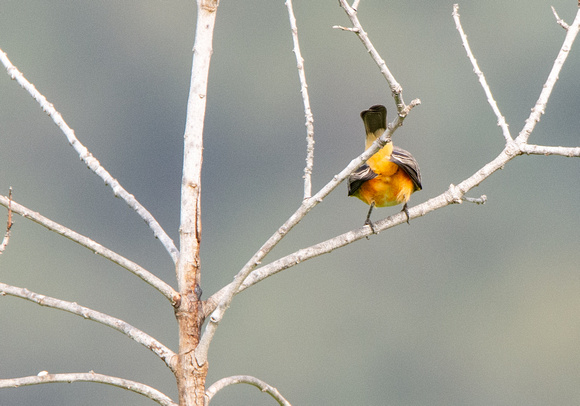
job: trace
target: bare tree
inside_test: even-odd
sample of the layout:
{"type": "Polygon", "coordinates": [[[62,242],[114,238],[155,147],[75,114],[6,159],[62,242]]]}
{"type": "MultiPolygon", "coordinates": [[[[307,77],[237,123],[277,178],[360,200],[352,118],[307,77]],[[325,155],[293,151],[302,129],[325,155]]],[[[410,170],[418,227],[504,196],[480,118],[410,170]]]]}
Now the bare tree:
{"type": "MultiPolygon", "coordinates": [[[[235,275],[233,281],[203,300],[201,285],[201,207],[203,146],[210,66],[213,50],[213,38],[218,8],[218,0],[198,0],[196,31],[184,139],[179,232],[179,249],[166,231],[148,210],[91,154],[52,103],[27,79],[0,49],[0,59],[10,77],[32,96],[60,129],[85,165],[146,222],[154,236],[158,239],[175,265],[177,289],[142,266],[111,249],[18,203],[18,195],[0,196],[0,204],[7,208],[8,221],[0,253],[10,249],[10,235],[19,232],[13,225],[13,213],[25,217],[109,260],[132,273],[157,290],[174,309],[179,328],[179,346],[176,352],[142,330],[120,319],[82,305],[5,283],[0,283],[0,294],[18,297],[54,309],[58,309],[105,325],[125,335],[157,355],[175,376],[179,397],[175,400],[146,384],[95,372],[63,373],[41,372],[36,376],[0,379],[0,388],[62,382],[98,382],[123,388],[145,396],[162,405],[207,405],[219,390],[232,384],[243,383],[255,386],[283,405],[290,404],[276,388],[258,378],[247,375],[238,375],[222,378],[208,387],[206,383],[210,347],[222,320],[237,294],[271,276],[305,261],[326,254],[404,223],[408,220],[404,213],[399,213],[375,222],[373,227],[356,228],[313,245],[306,246],[266,264],[265,259],[289,232],[348,177],[386,144],[421,101],[415,98],[407,104],[403,97],[403,90],[358,19],[359,0],[350,5],[344,0],[339,1],[351,23],[349,27],[337,26],[333,27],[356,35],[379,69],[390,90],[396,106],[395,117],[384,134],[371,147],[354,159],[314,194],[311,174],[315,173],[314,156],[314,122],[308,90],[306,70],[300,47],[297,24],[291,0],[286,0],[306,122],[307,149],[302,203],[246,262],[235,275]]],[[[505,144],[496,157],[456,185],[452,184],[445,190],[422,203],[409,208],[408,216],[411,221],[447,206],[464,202],[484,204],[487,196],[466,196],[470,191],[517,157],[529,155],[580,157],[580,148],[533,144],[528,142],[545,109],[580,28],[580,10],[572,23],[567,24],[554,12],[558,23],[566,32],[563,43],[529,116],[517,136],[513,135],[474,56],[460,21],[457,4],[453,6],[453,19],[470,62],[500,127],[505,144]]]]}

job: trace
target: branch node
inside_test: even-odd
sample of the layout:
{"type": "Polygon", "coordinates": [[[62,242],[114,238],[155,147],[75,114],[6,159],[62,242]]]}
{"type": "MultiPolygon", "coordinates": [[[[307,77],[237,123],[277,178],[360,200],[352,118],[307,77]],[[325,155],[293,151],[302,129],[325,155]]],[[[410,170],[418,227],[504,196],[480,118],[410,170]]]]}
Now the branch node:
{"type": "Polygon", "coordinates": [[[482,195],[478,198],[462,197],[462,200],[470,203],[481,204],[485,204],[487,201],[487,197],[486,195],[482,195]]]}
{"type": "Polygon", "coordinates": [[[564,20],[560,18],[555,9],[552,5],[551,7],[552,11],[556,19],[557,24],[567,31],[568,31],[569,27],[569,26],[564,20]]]}
{"type": "Polygon", "coordinates": [[[458,187],[453,184],[450,184],[447,195],[447,199],[450,203],[457,204],[461,204],[463,201],[463,194],[464,194],[458,187]]]}

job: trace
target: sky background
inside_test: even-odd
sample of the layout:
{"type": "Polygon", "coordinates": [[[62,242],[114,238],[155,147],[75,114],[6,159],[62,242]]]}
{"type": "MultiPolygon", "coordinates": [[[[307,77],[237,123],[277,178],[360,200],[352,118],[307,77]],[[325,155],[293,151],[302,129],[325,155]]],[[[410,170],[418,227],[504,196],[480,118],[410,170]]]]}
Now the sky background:
{"type": "MultiPolygon", "coordinates": [[[[272,384],[294,405],[577,405],[580,394],[580,160],[562,157],[520,156],[467,195],[488,197],[487,205],[455,204],[283,272],[236,296],[210,348],[208,385],[227,375],[251,374],[272,384]]],[[[77,136],[111,174],[151,212],[177,243],[183,136],[196,17],[194,1],[94,1],[56,2],[1,0],[0,5],[0,47],[22,73],[56,106],[77,136]]],[[[227,284],[265,240],[297,209],[302,197],[306,129],[288,17],[284,1],[245,2],[222,0],[218,11],[209,81],[202,180],[202,286],[204,299],[227,284]]],[[[424,202],[467,178],[498,155],[505,142],[454,28],[451,1],[364,0],[359,7],[360,21],[403,89],[404,101],[422,100],[394,136],[394,143],[412,152],[421,166],[424,189],[411,197],[411,206],[424,202]]],[[[84,166],[61,132],[22,89],[5,74],[0,76],[0,194],[13,187],[14,200],[117,251],[176,287],[172,261],[143,221],[84,166]]],[[[362,152],[365,136],[359,112],[379,102],[395,112],[389,88],[355,34],[331,28],[350,22],[335,0],[312,2],[296,0],[294,4],[312,105],[316,142],[313,180],[315,192],[362,152]]],[[[177,350],[177,329],[171,306],[159,293],[128,272],[28,220],[16,216],[9,247],[0,258],[0,281],[84,305],[127,321],[177,350]]],[[[151,352],[105,326],[13,297],[0,297],[0,378],[92,370],[146,383],[177,399],[173,375],[151,352]]],[[[530,0],[523,2],[461,1],[460,14],[473,51],[515,138],[528,117],[564,39],[565,31],[556,24],[550,5],[570,24],[576,12],[576,0],[530,0]]],[[[580,45],[577,41],[564,67],[544,115],[529,140],[533,144],[580,146],[580,45]]],[[[267,262],[363,225],[368,206],[348,196],[343,184],[301,222],[267,258],[267,262]]],[[[0,390],[0,405],[153,405],[144,397],[106,385],[73,383],[0,390]]],[[[273,400],[249,385],[236,385],[217,394],[211,405],[272,405],[273,400]]],[[[375,209],[374,221],[398,212],[399,207],[375,209]]]]}

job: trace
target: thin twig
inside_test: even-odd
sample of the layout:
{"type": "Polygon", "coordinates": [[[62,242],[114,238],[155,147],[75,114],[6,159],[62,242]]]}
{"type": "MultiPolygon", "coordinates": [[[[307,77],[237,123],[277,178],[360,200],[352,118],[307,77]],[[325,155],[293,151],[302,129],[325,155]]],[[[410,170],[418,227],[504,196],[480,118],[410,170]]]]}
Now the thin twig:
{"type": "Polygon", "coordinates": [[[85,373],[73,373],[51,374],[44,371],[35,376],[31,376],[16,378],[0,379],[0,388],[11,388],[41,384],[56,383],[91,382],[106,384],[114,386],[131,391],[144,396],[154,401],[163,406],[179,406],[167,396],[156,389],[142,383],[107,375],[99,374],[93,372],[85,373]]]}
{"type": "Polygon", "coordinates": [[[346,27],[339,25],[335,25],[331,28],[338,29],[345,31],[353,32],[355,33],[359,31],[355,28],[350,27],[346,27]]]}
{"type": "Polygon", "coordinates": [[[0,295],[8,295],[21,298],[47,307],[65,311],[92,321],[100,323],[122,333],[150,350],[163,360],[168,367],[173,371],[175,367],[175,353],[157,340],[139,329],[122,320],[75,303],[47,296],[30,291],[26,288],[22,288],[6,284],[0,282],[0,295]]]}
{"type": "MultiPolygon", "coordinates": [[[[339,0],[340,6],[344,9],[354,28],[347,28],[339,26],[334,26],[333,28],[355,32],[379,68],[386,80],[390,88],[397,107],[398,114],[404,118],[408,112],[407,106],[403,100],[402,91],[402,87],[396,80],[376,49],[373,45],[363,28],[357,16],[357,10],[349,5],[346,0],[339,0]]],[[[415,105],[420,104],[420,102],[417,98],[414,102],[415,105]]],[[[353,4],[358,7],[358,3],[353,4]]]]}
{"type": "Polygon", "coordinates": [[[301,87],[301,96],[302,94],[306,122],[305,122],[307,134],[306,138],[307,144],[306,165],[304,171],[304,199],[310,198],[312,193],[312,178],[314,154],[314,134],[313,117],[311,109],[304,67],[304,60],[301,54],[298,37],[298,33],[296,19],[293,10],[292,0],[286,0],[285,4],[287,6],[292,34],[295,57],[296,57],[298,73],[301,87]]]}
{"type": "Polygon", "coordinates": [[[178,251],[174,243],[150,212],[138,202],[136,198],[125,190],[116,179],[111,176],[100,163],[77,138],[74,132],[64,120],[62,116],[55,108],[24,76],[10,61],[5,53],[0,48],[0,60],[5,67],[10,77],[14,80],[33,97],[65,135],[69,143],[75,150],[83,162],[113,190],[114,195],[123,199],[149,226],[153,232],[155,237],[159,239],[170,255],[174,262],[177,262],[178,256],[178,251]]]}
{"type": "Polygon", "coordinates": [[[512,142],[513,140],[504,116],[502,114],[492,94],[483,72],[481,71],[468,43],[467,37],[462,27],[460,20],[460,16],[458,12],[459,4],[453,4],[453,11],[452,15],[461,38],[464,48],[482,87],[486,95],[487,100],[498,120],[497,124],[502,130],[506,143],[512,142]]]}
{"type": "Polygon", "coordinates": [[[129,271],[156,289],[174,304],[180,295],[168,284],[142,267],[117,253],[101,245],[89,238],[80,234],[33,211],[15,202],[10,199],[0,195],[0,205],[7,207],[10,206],[12,211],[39,224],[56,233],[61,235],[103,257],[115,263],[129,271]]]}
{"type": "Polygon", "coordinates": [[[559,77],[560,71],[570,52],[573,43],[580,29],[580,7],[573,22],[568,29],[562,46],[556,58],[552,68],[544,85],[535,106],[532,108],[530,116],[526,120],[524,128],[520,132],[515,141],[519,143],[527,143],[530,135],[536,125],[540,120],[542,114],[544,114],[546,106],[552,91],[559,77]]]}
{"type": "Polygon", "coordinates": [[[2,241],[0,244],[0,255],[4,252],[9,242],[10,236],[10,231],[12,227],[13,223],[12,218],[12,187],[9,188],[8,207],[7,205],[8,212],[8,216],[7,223],[6,232],[2,241]]]}
{"type": "Polygon", "coordinates": [[[555,9],[552,5],[551,8],[556,19],[556,21],[560,26],[566,30],[570,29],[569,28],[569,25],[562,19],[560,18],[555,9]]]}
{"type": "Polygon", "coordinates": [[[474,198],[462,196],[462,200],[470,203],[481,204],[485,204],[487,201],[487,197],[486,195],[482,195],[478,198],[474,198]]]}
{"type": "Polygon", "coordinates": [[[237,375],[223,378],[211,385],[206,391],[206,400],[205,405],[208,406],[211,400],[216,393],[227,386],[245,383],[257,387],[262,392],[268,393],[270,395],[282,406],[292,406],[279,392],[276,388],[259,379],[252,376],[244,375],[237,375]]]}

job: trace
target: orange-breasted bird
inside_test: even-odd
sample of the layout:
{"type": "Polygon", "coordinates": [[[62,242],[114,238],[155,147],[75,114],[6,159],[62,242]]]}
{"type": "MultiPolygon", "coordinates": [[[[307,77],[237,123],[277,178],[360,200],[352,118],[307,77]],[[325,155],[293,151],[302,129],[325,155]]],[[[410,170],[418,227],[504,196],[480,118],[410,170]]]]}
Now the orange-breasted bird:
{"type": "MultiPolygon", "coordinates": [[[[402,211],[407,215],[407,222],[409,222],[409,214],[406,206],[412,193],[422,189],[420,171],[417,161],[409,152],[392,144],[390,139],[385,146],[376,153],[363,165],[348,178],[348,195],[357,197],[370,206],[364,225],[369,225],[374,232],[370,216],[374,207],[385,207],[404,203],[402,211]]],[[[366,134],[366,150],[386,131],[387,111],[384,105],[375,105],[360,113],[364,123],[366,134]]]]}

